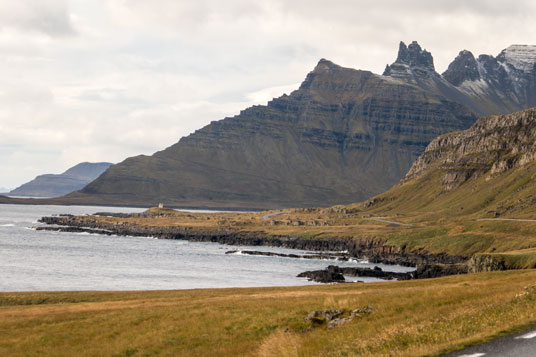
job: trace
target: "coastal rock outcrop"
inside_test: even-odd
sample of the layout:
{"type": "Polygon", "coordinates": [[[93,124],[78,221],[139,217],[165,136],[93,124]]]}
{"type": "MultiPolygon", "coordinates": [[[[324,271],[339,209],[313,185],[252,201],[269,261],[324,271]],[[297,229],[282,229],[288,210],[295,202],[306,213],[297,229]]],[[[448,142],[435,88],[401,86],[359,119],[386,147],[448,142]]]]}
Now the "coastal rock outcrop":
{"type": "Polygon", "coordinates": [[[330,265],[326,269],[322,270],[313,271],[309,271],[298,274],[297,277],[303,277],[315,282],[324,283],[344,282],[345,280],[342,269],[337,266],[330,265]]]}
{"type": "Polygon", "coordinates": [[[376,266],[374,268],[342,267],[331,265],[322,270],[309,271],[303,272],[296,276],[309,279],[309,280],[321,283],[332,283],[345,282],[344,276],[365,277],[372,277],[387,280],[397,279],[402,280],[408,280],[414,278],[414,273],[405,273],[385,271],[376,266]]]}
{"type": "Polygon", "coordinates": [[[457,264],[418,264],[416,271],[402,272],[385,271],[376,266],[373,268],[341,267],[330,265],[325,270],[307,271],[299,274],[297,277],[304,277],[316,282],[325,283],[330,283],[345,282],[344,276],[365,277],[370,277],[387,280],[391,280],[395,279],[400,280],[423,279],[436,278],[444,276],[464,274],[471,272],[498,270],[505,270],[503,265],[503,269],[499,269],[496,265],[491,264],[492,268],[486,269],[479,269],[482,265],[489,266],[488,261],[473,263],[475,258],[473,257],[470,264],[461,263],[457,264]]]}

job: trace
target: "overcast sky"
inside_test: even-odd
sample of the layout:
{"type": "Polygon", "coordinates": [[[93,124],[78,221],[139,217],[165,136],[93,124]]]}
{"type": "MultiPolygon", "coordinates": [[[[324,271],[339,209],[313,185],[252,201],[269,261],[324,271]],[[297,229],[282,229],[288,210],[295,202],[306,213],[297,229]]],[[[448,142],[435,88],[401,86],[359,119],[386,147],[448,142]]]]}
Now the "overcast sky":
{"type": "Polygon", "coordinates": [[[119,162],[130,156],[153,153],[177,142],[180,138],[213,121],[237,114],[242,109],[295,89],[320,58],[327,58],[340,65],[382,73],[386,64],[394,61],[400,39],[408,43],[415,39],[434,56],[437,71],[442,72],[461,49],[469,49],[476,55],[483,53],[495,55],[510,44],[536,44],[535,1],[447,0],[424,1],[276,0],[259,1],[233,0],[0,0],[0,187],[13,188],[43,173],[59,173],[82,161],[102,161],[119,162]]]}

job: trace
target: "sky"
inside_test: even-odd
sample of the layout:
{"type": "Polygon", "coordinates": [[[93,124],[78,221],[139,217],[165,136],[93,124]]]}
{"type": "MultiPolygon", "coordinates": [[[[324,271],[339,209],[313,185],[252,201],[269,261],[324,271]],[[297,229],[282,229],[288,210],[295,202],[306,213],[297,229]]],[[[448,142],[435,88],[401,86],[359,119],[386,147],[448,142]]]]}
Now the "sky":
{"type": "Polygon", "coordinates": [[[466,49],[476,54],[497,54],[511,44],[536,44],[536,26],[532,16],[536,11],[536,2],[529,0],[416,1],[412,0],[271,0],[267,1],[225,0],[0,0],[0,187],[14,188],[43,173],[60,173],[80,162],[107,161],[117,163],[131,156],[150,155],[175,143],[181,138],[213,121],[236,115],[243,109],[297,89],[300,83],[322,57],[344,66],[382,74],[385,65],[394,62],[401,39],[407,44],[414,40],[433,54],[437,72],[442,73],[461,50],[466,49]]]}

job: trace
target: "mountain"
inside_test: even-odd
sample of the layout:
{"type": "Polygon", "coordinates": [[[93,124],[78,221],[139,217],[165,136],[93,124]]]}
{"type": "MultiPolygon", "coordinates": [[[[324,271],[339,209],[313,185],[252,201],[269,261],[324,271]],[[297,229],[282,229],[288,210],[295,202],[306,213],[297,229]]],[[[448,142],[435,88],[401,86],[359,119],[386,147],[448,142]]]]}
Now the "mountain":
{"type": "Polygon", "coordinates": [[[307,77],[298,90],[271,101],[268,105],[250,107],[234,117],[215,122],[182,139],[176,144],[150,157],[142,156],[130,158],[108,170],[104,175],[71,197],[93,199],[103,202],[115,202],[128,198],[129,203],[152,205],[159,202],[179,206],[230,207],[268,208],[291,206],[315,206],[354,202],[386,190],[403,176],[412,163],[434,137],[446,132],[467,128],[477,117],[461,105],[401,80],[364,71],[345,68],[323,59],[307,77]]]}
{"type": "Polygon", "coordinates": [[[49,197],[55,197],[64,195],[80,189],[99,176],[113,164],[105,162],[94,163],[84,162],[77,165],[60,174],[47,174],[38,176],[33,180],[9,192],[9,195],[18,196],[49,197]]]}
{"type": "Polygon", "coordinates": [[[383,75],[342,67],[322,58],[296,91],[272,100],[266,106],[253,106],[242,111],[239,115],[214,122],[184,138],[174,145],[151,156],[132,157],[113,167],[82,190],[64,198],[65,202],[100,204],[124,204],[150,206],[161,202],[173,206],[225,208],[264,208],[324,206],[361,201],[388,189],[403,176],[432,139],[444,133],[468,128],[479,116],[505,113],[527,108],[536,101],[534,62],[534,46],[511,46],[496,57],[481,55],[477,60],[467,51],[462,51],[443,75],[436,72],[432,55],[414,41],[408,46],[401,41],[395,62],[387,66],[383,75]]]}

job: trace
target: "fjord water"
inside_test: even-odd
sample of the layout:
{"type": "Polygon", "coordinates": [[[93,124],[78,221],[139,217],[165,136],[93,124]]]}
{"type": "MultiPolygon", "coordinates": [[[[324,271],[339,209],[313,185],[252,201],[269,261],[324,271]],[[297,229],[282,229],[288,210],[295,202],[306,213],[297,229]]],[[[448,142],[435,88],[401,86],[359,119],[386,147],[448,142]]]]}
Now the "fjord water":
{"type": "MultiPolygon", "coordinates": [[[[266,247],[243,247],[227,246],[214,243],[194,243],[178,240],[161,240],[143,237],[125,237],[90,234],[38,231],[32,228],[41,224],[36,221],[42,216],[58,214],[91,214],[99,211],[114,212],[140,212],[144,209],[103,207],[61,206],[0,205],[0,291],[120,290],[142,290],[269,286],[282,286],[314,284],[296,276],[299,272],[321,269],[332,263],[342,266],[379,266],[386,270],[399,271],[412,270],[404,267],[352,262],[334,262],[330,261],[232,254],[224,254],[229,250],[250,249],[288,253],[298,251],[286,249],[266,247]]],[[[363,281],[375,281],[375,278],[358,278],[363,281]]]]}

